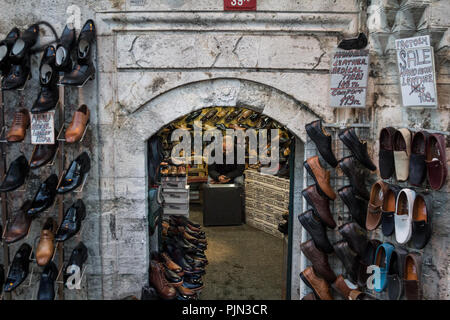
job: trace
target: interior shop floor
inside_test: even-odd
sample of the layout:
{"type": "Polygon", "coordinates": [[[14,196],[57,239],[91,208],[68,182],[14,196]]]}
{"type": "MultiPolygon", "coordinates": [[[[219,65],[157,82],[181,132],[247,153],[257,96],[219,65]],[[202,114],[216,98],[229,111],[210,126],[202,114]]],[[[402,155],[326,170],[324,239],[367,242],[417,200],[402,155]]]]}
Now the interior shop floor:
{"type": "MultiPolygon", "coordinates": [[[[240,226],[212,227],[202,227],[206,234],[208,242],[208,247],[206,254],[209,262],[204,279],[205,287],[200,295],[200,300],[227,300],[231,299],[242,300],[253,300],[257,299],[276,300],[282,299],[282,291],[284,286],[283,273],[283,240],[244,224],[240,226]]],[[[202,210],[200,206],[191,205],[190,212],[190,219],[202,225],[202,210]]]]}

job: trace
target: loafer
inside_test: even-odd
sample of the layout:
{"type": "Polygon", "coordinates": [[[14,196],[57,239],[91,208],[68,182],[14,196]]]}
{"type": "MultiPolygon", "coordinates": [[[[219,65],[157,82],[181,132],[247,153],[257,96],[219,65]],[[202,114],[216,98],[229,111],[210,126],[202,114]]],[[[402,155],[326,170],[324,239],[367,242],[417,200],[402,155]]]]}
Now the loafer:
{"type": "Polygon", "coordinates": [[[308,135],[316,146],[320,154],[330,166],[334,168],[337,166],[338,162],[333,153],[332,148],[332,140],[331,136],[325,129],[322,125],[321,120],[316,120],[306,125],[305,128],[308,135]]]}
{"type": "Polygon", "coordinates": [[[82,222],[86,216],[86,209],[84,203],[81,199],[78,199],[72,206],[68,208],[60,225],[57,231],[55,239],[58,242],[62,242],[67,240],[71,238],[75,235],[80,231],[82,222]]]}
{"type": "Polygon", "coordinates": [[[56,266],[52,261],[46,265],[42,274],[41,275],[37,300],[55,300],[55,282],[57,278],[58,274],[58,270],[56,266]]]}
{"type": "Polygon", "coordinates": [[[328,261],[328,256],[323,252],[318,249],[315,245],[313,240],[309,240],[301,244],[300,247],[301,251],[303,252],[307,259],[311,261],[313,267],[315,272],[325,279],[327,282],[332,283],[336,280],[336,276],[334,272],[331,268],[328,261]]]}
{"type": "Polygon", "coordinates": [[[398,181],[407,181],[409,174],[409,168],[411,149],[411,134],[409,130],[405,128],[403,128],[396,131],[394,135],[394,157],[396,177],[398,181]]]}
{"type": "Polygon", "coordinates": [[[381,219],[382,232],[384,236],[389,236],[393,234],[395,227],[394,217],[396,209],[396,201],[399,191],[400,193],[401,188],[397,186],[393,185],[389,185],[384,196],[382,207],[382,221],[381,219]]]}
{"type": "Polygon", "coordinates": [[[10,52],[13,46],[16,41],[20,36],[20,31],[18,28],[14,27],[15,28],[11,29],[4,40],[0,41],[0,75],[3,76],[8,74],[11,67],[11,62],[9,58],[10,52]]]}
{"type": "MultiPolygon", "coordinates": [[[[49,163],[54,159],[56,152],[58,148],[58,142],[55,141],[55,144],[41,144],[37,145],[30,161],[30,167],[33,171],[34,170],[43,166],[44,166],[49,163]]],[[[55,131],[55,136],[56,138],[57,134],[55,131]]]]}
{"type": "Polygon", "coordinates": [[[76,30],[70,26],[66,25],[63,31],[58,44],[56,47],[56,53],[55,66],[58,71],[63,72],[70,72],[72,68],[73,63],[71,57],[71,53],[75,47],[76,43],[76,30]]]}
{"type": "Polygon", "coordinates": [[[345,186],[337,191],[340,197],[349,210],[353,220],[357,222],[362,228],[366,229],[366,219],[368,204],[366,200],[356,196],[351,186],[345,186]]]}
{"type": "Polygon", "coordinates": [[[87,153],[83,152],[82,154],[78,156],[75,160],[72,161],[68,169],[62,179],[57,190],[57,193],[64,194],[74,190],[79,187],[82,183],[85,176],[90,170],[90,159],[87,153]]]}
{"type": "Polygon", "coordinates": [[[55,250],[55,243],[54,243],[56,228],[56,223],[50,216],[45,223],[41,232],[38,244],[36,248],[35,257],[36,257],[36,261],[39,266],[45,266],[52,260],[55,250]]]}
{"type": "Polygon", "coordinates": [[[336,223],[330,210],[329,203],[328,199],[320,195],[317,189],[317,185],[311,185],[302,191],[303,196],[307,202],[313,209],[314,212],[326,226],[332,229],[336,228],[336,223]]]}
{"type": "Polygon", "coordinates": [[[445,183],[448,173],[446,154],[446,142],[444,136],[439,134],[431,134],[428,140],[426,152],[426,160],[428,179],[430,186],[433,190],[440,190],[445,183]]]}
{"type": "Polygon", "coordinates": [[[320,220],[314,215],[313,210],[309,210],[297,216],[301,224],[307,231],[310,235],[316,247],[325,253],[333,253],[333,248],[329,240],[324,226],[320,220]]]}
{"type": "Polygon", "coordinates": [[[346,276],[354,283],[358,283],[358,270],[359,264],[357,254],[350,247],[346,240],[341,240],[333,245],[334,251],[339,259],[342,263],[346,272],[346,276]]]}
{"type": "Polygon", "coordinates": [[[90,116],[90,112],[86,105],[82,105],[74,114],[72,120],[67,129],[65,133],[65,139],[67,143],[72,143],[80,141],[82,137],[87,125],[88,125],[90,116]]]}
{"type": "Polygon", "coordinates": [[[376,167],[373,163],[368,153],[367,148],[367,141],[361,141],[357,135],[354,128],[349,128],[344,130],[339,133],[339,137],[346,147],[351,151],[353,155],[360,163],[371,171],[375,171],[376,167]]]}
{"type": "Polygon", "coordinates": [[[320,277],[316,274],[311,266],[300,273],[300,277],[305,284],[311,289],[318,299],[322,300],[333,300],[328,283],[324,279],[320,277]]]}
{"type": "Polygon", "coordinates": [[[359,257],[363,257],[366,251],[368,245],[368,241],[366,233],[364,229],[354,222],[350,222],[343,225],[338,228],[339,232],[348,243],[351,249],[358,254],[359,257]]]}
{"type": "Polygon", "coordinates": [[[397,197],[396,212],[394,217],[395,229],[395,236],[396,240],[399,244],[403,244],[407,243],[410,239],[412,235],[412,224],[413,208],[414,202],[416,195],[415,191],[406,188],[401,190],[397,197]]]}
{"type": "Polygon", "coordinates": [[[369,202],[368,204],[366,222],[366,230],[372,231],[378,228],[381,223],[382,217],[382,206],[385,195],[389,187],[389,185],[380,180],[374,184],[371,189],[369,202]]]}
{"type": "Polygon", "coordinates": [[[422,300],[422,287],[421,283],[422,267],[422,258],[420,254],[416,253],[410,253],[405,257],[404,272],[404,278],[403,278],[405,294],[407,300],[422,300]]]}
{"type": "Polygon", "coordinates": [[[330,184],[330,172],[324,169],[321,165],[318,156],[313,156],[305,161],[303,165],[308,172],[314,180],[318,191],[321,195],[326,197],[331,200],[336,200],[336,195],[330,184]]]}
{"type": "Polygon", "coordinates": [[[9,143],[19,142],[23,141],[25,138],[28,127],[29,129],[30,123],[30,118],[29,113],[27,109],[24,108],[15,113],[13,122],[7,134],[6,139],[9,143]]]}
{"type": "Polygon", "coordinates": [[[394,246],[388,243],[382,243],[377,249],[375,257],[374,264],[380,268],[380,278],[378,282],[376,278],[374,281],[374,290],[377,292],[381,292],[385,290],[387,286],[387,270],[389,269],[391,256],[394,250],[394,246]]]}
{"type": "Polygon", "coordinates": [[[8,274],[5,283],[4,288],[4,292],[10,292],[17,288],[27,278],[29,271],[29,264],[30,262],[29,257],[31,253],[32,249],[30,245],[23,243],[20,247],[16,253],[10,266],[8,274]]]}
{"type": "Polygon", "coordinates": [[[31,110],[31,113],[35,114],[47,112],[55,108],[59,100],[59,91],[57,87],[58,75],[55,65],[56,50],[53,46],[49,46],[45,48],[43,57],[42,58],[40,66],[40,81],[41,89],[39,94],[31,110]]]}
{"type": "Polygon", "coordinates": [[[29,167],[28,162],[25,156],[21,155],[12,162],[9,167],[5,177],[0,186],[0,192],[8,192],[16,190],[24,184],[29,172],[29,167]]]}
{"type": "Polygon", "coordinates": [[[11,221],[7,225],[5,232],[4,239],[5,243],[10,244],[18,241],[24,238],[28,233],[31,225],[32,219],[27,215],[27,211],[31,204],[31,201],[27,200],[22,206],[15,214],[11,221]]]}
{"type": "Polygon", "coordinates": [[[370,196],[368,192],[365,184],[366,178],[363,172],[360,172],[357,167],[356,159],[352,156],[344,158],[340,160],[338,164],[342,171],[347,176],[354,191],[361,197],[366,200],[369,200],[370,196]]]}
{"type": "Polygon", "coordinates": [[[379,143],[379,167],[380,175],[382,179],[389,179],[395,173],[394,152],[394,136],[396,129],[392,127],[387,127],[380,130],[379,143]]]}
{"type": "Polygon", "coordinates": [[[398,300],[402,297],[403,291],[403,279],[404,265],[405,259],[408,253],[407,251],[401,248],[396,248],[391,255],[389,267],[387,273],[387,284],[388,296],[390,300],[398,300]]]}
{"type": "Polygon", "coordinates": [[[411,145],[411,151],[409,169],[409,178],[408,180],[411,185],[417,186],[421,186],[425,180],[427,171],[426,162],[426,148],[428,140],[429,135],[426,131],[421,131],[414,134],[411,145]]]}
{"type": "Polygon", "coordinates": [[[56,195],[56,190],[58,183],[58,178],[56,174],[52,174],[42,183],[34,197],[30,207],[27,212],[28,215],[34,217],[51,207],[53,205],[56,195]]]}
{"type": "Polygon", "coordinates": [[[368,43],[368,39],[364,33],[359,33],[358,38],[344,39],[338,44],[338,48],[345,50],[358,50],[362,49],[366,47],[368,43]]]}
{"type": "Polygon", "coordinates": [[[433,199],[430,194],[425,194],[417,193],[414,202],[413,210],[412,235],[412,243],[416,249],[423,249],[429,241],[431,237],[432,231],[432,207],[433,199]]]}

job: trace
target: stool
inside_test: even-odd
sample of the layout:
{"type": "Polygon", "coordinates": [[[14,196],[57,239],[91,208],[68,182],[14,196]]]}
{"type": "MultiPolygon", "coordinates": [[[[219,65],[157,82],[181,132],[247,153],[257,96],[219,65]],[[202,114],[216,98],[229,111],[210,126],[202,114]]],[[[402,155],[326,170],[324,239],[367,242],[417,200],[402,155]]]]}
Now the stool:
{"type": "Polygon", "coordinates": [[[242,207],[243,202],[242,198],[243,194],[243,188],[234,184],[208,184],[204,187],[203,194],[204,198],[203,215],[203,226],[224,226],[241,225],[244,220],[242,207]]]}

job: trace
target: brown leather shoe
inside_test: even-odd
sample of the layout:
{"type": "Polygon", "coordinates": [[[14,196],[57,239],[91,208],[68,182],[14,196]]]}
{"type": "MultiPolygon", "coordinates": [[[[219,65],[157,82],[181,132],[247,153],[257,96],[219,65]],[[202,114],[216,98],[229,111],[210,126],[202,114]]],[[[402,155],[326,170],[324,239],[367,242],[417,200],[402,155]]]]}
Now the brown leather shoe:
{"type": "Polygon", "coordinates": [[[304,161],[304,166],[308,172],[313,178],[316,184],[319,193],[327,197],[332,200],[336,200],[336,195],[330,184],[330,172],[324,169],[321,165],[318,156],[314,156],[304,161]]]}
{"type": "Polygon", "coordinates": [[[341,275],[339,275],[336,280],[332,285],[332,286],[341,296],[347,300],[349,300],[350,292],[353,290],[349,288],[345,281],[343,276],[341,275]]]}
{"type": "Polygon", "coordinates": [[[408,300],[422,300],[421,279],[421,273],[422,259],[420,255],[416,253],[411,253],[406,256],[405,260],[404,271],[404,285],[405,295],[408,300]]]}
{"type": "MultiPolygon", "coordinates": [[[[32,169],[36,169],[43,166],[52,161],[58,148],[58,143],[56,142],[55,144],[51,145],[42,145],[44,144],[37,145],[30,161],[30,168],[32,169]]],[[[55,133],[55,138],[57,135],[57,133],[55,133]]]]}
{"type": "Polygon", "coordinates": [[[155,261],[151,261],[149,279],[150,284],[155,288],[161,298],[167,300],[171,300],[175,298],[176,292],[175,288],[170,285],[165,276],[164,267],[159,263],[155,261]]]}
{"type": "Polygon", "coordinates": [[[185,231],[183,235],[184,237],[184,238],[190,242],[197,244],[198,243],[202,243],[206,244],[207,242],[207,240],[205,239],[200,239],[193,236],[192,236],[186,232],[185,231]]]}
{"type": "Polygon", "coordinates": [[[53,257],[55,250],[54,236],[56,231],[56,227],[57,227],[55,222],[52,218],[48,218],[41,232],[40,238],[36,250],[36,261],[39,266],[46,266],[50,262],[53,257]]]}
{"type": "Polygon", "coordinates": [[[366,222],[366,229],[370,231],[375,230],[380,225],[382,217],[382,207],[384,196],[388,189],[389,185],[380,180],[373,185],[371,189],[370,198],[367,211],[366,222]]]}
{"type": "Polygon", "coordinates": [[[330,228],[334,229],[336,227],[336,223],[334,220],[330,210],[329,204],[329,200],[323,197],[319,194],[317,190],[316,185],[311,185],[302,191],[303,196],[311,207],[313,207],[315,213],[322,221],[324,223],[330,228]]]}
{"type": "Polygon", "coordinates": [[[303,271],[300,275],[301,278],[308,287],[312,289],[315,295],[321,300],[333,300],[328,283],[322,278],[316,275],[312,267],[310,266],[303,271]]]}
{"type": "Polygon", "coordinates": [[[6,138],[8,142],[20,142],[24,140],[26,135],[26,132],[30,125],[30,118],[29,113],[27,109],[24,108],[15,113],[13,122],[11,127],[7,134],[6,138]]]}
{"type": "Polygon", "coordinates": [[[82,137],[87,125],[89,122],[90,112],[86,105],[83,105],[75,112],[71,122],[68,127],[65,133],[65,138],[67,143],[73,143],[79,141],[82,137]]]}
{"type": "Polygon", "coordinates": [[[182,268],[177,264],[165,253],[161,253],[160,256],[162,261],[167,268],[172,271],[176,273],[180,276],[184,276],[184,272],[182,268]]]}
{"type": "Polygon", "coordinates": [[[349,295],[349,300],[377,300],[375,297],[366,293],[361,292],[358,290],[351,290],[351,291],[349,295]]]}
{"type": "Polygon", "coordinates": [[[328,260],[328,256],[317,248],[312,240],[308,240],[300,245],[301,251],[303,252],[307,259],[311,261],[314,269],[318,274],[324,278],[327,282],[332,283],[336,280],[336,276],[329,264],[328,260]]]}
{"type": "Polygon", "coordinates": [[[426,150],[426,163],[428,176],[428,180],[432,189],[437,190],[441,189],[445,183],[447,179],[448,172],[446,154],[446,140],[444,136],[440,134],[431,134],[428,139],[426,150]]]}
{"type": "Polygon", "coordinates": [[[315,295],[313,294],[315,293],[309,293],[303,297],[302,300],[317,300],[315,295]]]}
{"type": "Polygon", "coordinates": [[[31,200],[27,200],[22,206],[16,213],[12,219],[7,225],[7,228],[5,232],[4,239],[3,239],[7,244],[11,244],[24,238],[28,233],[31,225],[32,219],[27,213],[27,211],[31,204],[31,200]]]}

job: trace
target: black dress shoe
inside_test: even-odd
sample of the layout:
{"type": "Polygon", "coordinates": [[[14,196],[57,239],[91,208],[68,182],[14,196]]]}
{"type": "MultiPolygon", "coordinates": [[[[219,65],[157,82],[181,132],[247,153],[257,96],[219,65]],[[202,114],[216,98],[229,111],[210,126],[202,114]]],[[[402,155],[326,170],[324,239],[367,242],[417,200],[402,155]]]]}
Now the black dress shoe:
{"type": "Polygon", "coordinates": [[[88,257],[88,250],[86,246],[85,246],[83,242],[79,242],[79,244],[74,248],[68,261],[67,266],[65,272],[65,279],[72,274],[70,270],[72,266],[78,266],[81,274],[83,271],[83,265],[86,261],[88,257]]]}
{"type": "Polygon", "coordinates": [[[35,24],[29,27],[15,42],[11,50],[10,55],[11,60],[14,64],[19,63],[24,59],[30,54],[30,50],[36,43],[39,36],[39,25],[35,24]]]}
{"type": "Polygon", "coordinates": [[[83,27],[78,38],[77,45],[77,63],[73,70],[68,74],[66,74],[60,82],[61,85],[74,86],[82,86],[89,80],[95,78],[95,73],[96,71],[92,59],[92,48],[94,44],[96,37],[96,31],[95,26],[93,20],[88,20],[83,27]]]}
{"type": "Polygon", "coordinates": [[[58,229],[55,237],[55,241],[60,242],[66,241],[75,235],[80,231],[82,222],[85,218],[86,214],[86,209],[84,203],[81,199],[78,199],[66,212],[63,219],[62,223],[58,229]]]}
{"type": "Polygon", "coordinates": [[[85,176],[90,170],[90,159],[87,153],[84,152],[76,158],[70,165],[67,171],[61,181],[57,191],[60,195],[74,190],[81,185],[85,176]]]}
{"type": "Polygon", "coordinates": [[[358,254],[359,257],[363,257],[366,251],[368,244],[367,234],[366,234],[365,230],[360,227],[354,222],[350,222],[339,227],[338,230],[343,237],[348,243],[351,249],[358,254]]]}
{"type": "Polygon", "coordinates": [[[361,141],[355,132],[355,128],[348,128],[339,133],[339,137],[346,147],[350,149],[352,153],[359,162],[367,168],[372,171],[376,170],[376,166],[373,163],[368,154],[367,147],[367,141],[361,141]]]}
{"type": "Polygon", "coordinates": [[[324,226],[319,219],[314,215],[313,210],[309,210],[304,213],[299,215],[298,218],[301,224],[308,232],[312,238],[316,247],[325,253],[333,253],[333,248],[329,240],[324,226]]]}
{"type": "Polygon", "coordinates": [[[55,108],[59,100],[59,91],[56,85],[58,80],[58,74],[55,67],[55,62],[56,52],[54,46],[49,46],[45,48],[43,57],[42,58],[40,66],[40,81],[41,89],[39,94],[31,110],[33,114],[46,112],[55,108]]]}
{"type": "Polygon", "coordinates": [[[42,183],[35,196],[33,200],[30,208],[28,209],[27,214],[31,216],[35,216],[49,208],[53,205],[56,195],[56,190],[58,183],[58,178],[56,174],[52,174],[47,180],[42,183]]]}
{"type": "Polygon", "coordinates": [[[56,279],[58,274],[58,270],[55,264],[51,260],[50,263],[45,267],[41,277],[37,300],[55,300],[55,290],[54,288],[56,279]]]}
{"type": "Polygon", "coordinates": [[[9,58],[10,52],[13,46],[16,41],[20,36],[20,31],[18,28],[14,27],[8,34],[4,40],[0,41],[0,75],[6,75],[8,74],[11,67],[11,62],[9,58]]]}
{"type": "Polygon", "coordinates": [[[328,164],[334,168],[337,166],[338,162],[333,153],[331,143],[332,145],[332,139],[330,134],[328,134],[322,126],[321,120],[316,120],[306,125],[305,127],[308,135],[315,144],[319,152],[328,164]]]}
{"type": "Polygon", "coordinates": [[[31,75],[30,58],[26,57],[20,64],[16,64],[12,65],[9,72],[7,76],[3,78],[2,85],[2,90],[12,90],[21,89],[26,85],[27,80],[31,79],[31,75]]]}
{"type": "MultiPolygon", "coordinates": [[[[43,166],[50,162],[54,159],[56,152],[58,148],[58,143],[59,142],[55,141],[55,144],[41,144],[37,145],[35,150],[30,161],[30,168],[33,170],[43,166]]],[[[57,134],[55,131],[55,136],[56,138],[57,134]]]]}
{"type": "Polygon", "coordinates": [[[351,186],[353,187],[353,189],[358,195],[369,201],[370,195],[366,187],[365,182],[366,178],[364,174],[358,170],[357,164],[353,156],[349,156],[344,158],[339,161],[339,166],[346,176],[349,178],[351,186]]]}
{"type": "Polygon", "coordinates": [[[339,259],[342,263],[346,271],[346,275],[352,282],[356,284],[358,280],[358,266],[359,262],[358,261],[357,254],[351,249],[346,240],[341,240],[333,245],[334,251],[339,259]]]}
{"type": "Polygon", "coordinates": [[[5,281],[4,290],[6,292],[10,292],[17,288],[26,278],[29,272],[29,264],[30,262],[29,257],[32,250],[31,246],[25,243],[21,245],[21,246],[16,253],[12,262],[9,268],[9,272],[5,281]]]}
{"type": "Polygon", "coordinates": [[[365,200],[355,195],[354,189],[350,186],[345,186],[337,191],[340,197],[349,210],[352,217],[363,229],[366,229],[366,221],[367,213],[368,201],[365,200]]]}
{"type": "Polygon", "coordinates": [[[342,40],[339,44],[338,47],[344,50],[357,50],[365,48],[367,46],[368,42],[366,35],[364,33],[360,33],[357,38],[347,39],[342,40]]]}
{"type": "Polygon", "coordinates": [[[72,28],[68,25],[66,25],[60,38],[59,43],[56,48],[56,57],[55,66],[58,71],[63,72],[71,72],[73,64],[71,54],[75,46],[76,42],[76,32],[74,28],[72,28]]]}
{"type": "Polygon", "coordinates": [[[3,181],[0,186],[0,192],[7,192],[12,191],[18,188],[24,184],[29,172],[29,167],[27,159],[22,155],[12,162],[9,168],[3,181]]]}

